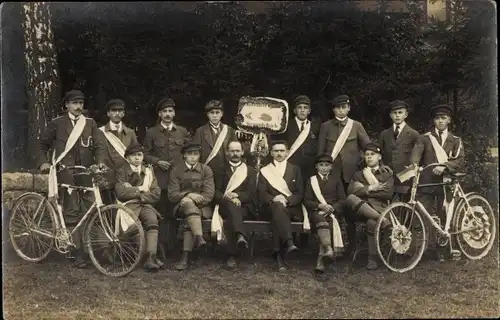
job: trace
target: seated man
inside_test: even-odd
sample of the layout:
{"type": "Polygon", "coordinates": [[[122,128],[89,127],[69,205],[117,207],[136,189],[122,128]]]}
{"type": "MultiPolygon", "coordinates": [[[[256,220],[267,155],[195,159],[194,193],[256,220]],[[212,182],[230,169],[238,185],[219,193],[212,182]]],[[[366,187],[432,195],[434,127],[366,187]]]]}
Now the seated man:
{"type": "MultiPolygon", "coordinates": [[[[382,211],[387,207],[388,203],[393,197],[394,180],[392,171],[380,166],[381,154],[381,149],[376,143],[370,143],[365,147],[364,156],[366,166],[362,171],[357,171],[353,176],[348,187],[346,206],[351,213],[358,216],[367,221],[368,243],[368,251],[369,255],[367,269],[372,270],[378,268],[377,258],[377,252],[374,235],[376,225],[382,211]]],[[[382,225],[383,228],[390,227],[390,222],[385,218],[382,225]]]]}
{"type": "Polygon", "coordinates": [[[138,216],[144,228],[146,236],[146,246],[147,258],[144,266],[148,271],[156,270],[162,267],[163,263],[156,258],[158,238],[158,216],[159,214],[153,206],[156,203],[160,200],[161,190],[158,185],[155,175],[151,167],[142,164],[144,156],[143,150],[143,146],[136,142],[129,145],[125,151],[124,156],[127,162],[117,169],[116,176],[115,192],[118,200],[123,202],[129,208],[138,216]]]}
{"type": "Polygon", "coordinates": [[[271,216],[271,222],[273,233],[273,254],[278,265],[278,270],[283,271],[286,269],[284,263],[285,253],[291,253],[298,250],[292,239],[291,221],[300,221],[304,220],[304,229],[309,230],[309,221],[306,210],[301,203],[303,197],[304,187],[300,168],[290,163],[285,160],[288,152],[288,147],[285,141],[275,141],[271,143],[270,152],[273,161],[260,170],[261,174],[258,183],[258,196],[265,212],[270,212],[271,216]]]}
{"type": "Polygon", "coordinates": [[[333,163],[332,157],[327,154],[316,157],[316,166],[317,173],[307,181],[304,199],[304,203],[310,215],[311,220],[316,230],[320,245],[315,271],[321,273],[325,271],[323,258],[333,259],[335,254],[340,254],[344,249],[341,231],[338,221],[335,215],[343,214],[344,203],[346,198],[343,183],[339,174],[331,174],[333,163]],[[331,221],[332,227],[330,227],[329,221],[331,221]]]}
{"type": "Polygon", "coordinates": [[[172,170],[169,180],[168,187],[168,199],[175,205],[173,213],[186,219],[187,225],[184,230],[183,245],[183,251],[181,259],[175,268],[178,270],[184,270],[188,267],[189,255],[194,246],[199,247],[206,245],[203,235],[201,217],[210,218],[212,211],[209,205],[213,198],[215,189],[213,173],[209,166],[199,162],[201,151],[201,145],[190,143],[183,147],[181,151],[185,162],[176,165],[172,170]]]}
{"type": "Polygon", "coordinates": [[[212,222],[212,231],[222,231],[222,225],[221,221],[216,219],[218,214],[228,222],[224,226],[224,233],[227,238],[227,251],[228,255],[227,266],[231,269],[236,268],[236,247],[243,249],[249,247],[245,238],[245,232],[243,223],[244,218],[254,214],[255,210],[254,205],[254,199],[256,195],[256,172],[254,168],[246,165],[242,160],[243,150],[242,143],[238,141],[231,141],[228,145],[225,158],[229,160],[224,166],[224,171],[215,172],[215,192],[214,201],[216,205],[212,222]]]}

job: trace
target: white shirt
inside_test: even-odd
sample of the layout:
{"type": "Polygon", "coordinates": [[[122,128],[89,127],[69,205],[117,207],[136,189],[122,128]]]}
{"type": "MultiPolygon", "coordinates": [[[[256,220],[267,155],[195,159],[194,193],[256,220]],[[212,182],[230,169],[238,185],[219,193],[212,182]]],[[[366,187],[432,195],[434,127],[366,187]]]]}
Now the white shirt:
{"type": "Polygon", "coordinates": [[[308,120],[307,119],[303,121],[299,120],[296,116],[295,118],[296,122],[299,129],[299,132],[302,126],[302,122],[304,125],[305,126],[308,122],[308,120]]]}
{"type": "Polygon", "coordinates": [[[193,165],[189,165],[186,161],[185,163],[188,169],[189,168],[191,170],[193,170],[196,166],[198,164],[193,165]]]}
{"type": "Polygon", "coordinates": [[[319,177],[323,180],[326,180],[324,179],[328,177],[328,175],[323,175],[318,172],[319,177]]]}
{"type": "Polygon", "coordinates": [[[379,170],[380,167],[378,166],[373,167],[371,168],[372,172],[379,170]]]}
{"type": "Polygon", "coordinates": [[[335,117],[336,119],[341,122],[345,121],[348,117],[340,118],[339,119],[336,115],[335,117]]]}
{"type": "Polygon", "coordinates": [[[141,171],[141,165],[137,166],[135,166],[131,164],[130,163],[131,170],[136,173],[140,173],[141,171]]]}
{"type": "MultiPolygon", "coordinates": [[[[446,141],[448,134],[448,129],[444,129],[446,130],[443,130],[441,137],[442,141],[441,146],[443,146],[445,141],[446,141]]],[[[439,137],[439,131],[436,127],[435,129],[435,132],[438,137],[439,137]]]]}
{"type": "Polygon", "coordinates": [[[70,113],[68,113],[69,117],[72,121],[72,125],[74,126],[76,122],[79,118],[81,115],[78,117],[77,117],[70,113]]]}
{"type": "Polygon", "coordinates": [[[393,132],[395,132],[396,128],[396,126],[399,126],[399,129],[398,138],[401,133],[405,125],[405,124],[404,120],[401,124],[397,125],[394,122],[393,127],[393,132]]]}
{"type": "Polygon", "coordinates": [[[216,130],[219,132],[221,131],[221,123],[219,122],[220,123],[216,126],[211,123],[209,124],[211,128],[214,133],[217,133],[216,130]]]}
{"type": "Polygon", "coordinates": [[[283,177],[285,173],[287,162],[288,161],[284,160],[281,162],[280,162],[273,160],[273,163],[276,168],[277,171],[280,176],[283,177]]]}
{"type": "Polygon", "coordinates": [[[239,167],[241,165],[242,161],[240,161],[236,163],[229,161],[229,162],[232,172],[234,172],[238,166],[239,167]]]}
{"type": "Polygon", "coordinates": [[[167,125],[162,122],[161,121],[161,125],[168,131],[171,131],[173,127],[173,123],[169,123],[171,124],[167,126],[167,125]]]}
{"type": "Polygon", "coordinates": [[[110,130],[113,131],[121,132],[123,129],[123,127],[122,122],[120,122],[117,124],[116,124],[111,121],[109,123],[110,130]]]}

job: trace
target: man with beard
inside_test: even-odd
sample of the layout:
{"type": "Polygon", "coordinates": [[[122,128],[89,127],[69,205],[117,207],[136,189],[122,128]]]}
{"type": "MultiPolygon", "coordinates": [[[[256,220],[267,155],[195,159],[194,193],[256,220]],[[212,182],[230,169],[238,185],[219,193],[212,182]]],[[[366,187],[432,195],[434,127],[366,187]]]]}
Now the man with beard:
{"type": "Polygon", "coordinates": [[[158,115],[161,120],[159,124],[147,130],[143,143],[144,149],[144,158],[146,163],[152,164],[155,168],[155,174],[160,188],[162,189],[161,198],[157,205],[157,209],[163,217],[167,228],[166,233],[168,235],[167,244],[167,250],[173,247],[177,230],[177,224],[174,216],[172,213],[172,206],[168,199],[168,184],[171,167],[183,163],[181,150],[191,139],[190,135],[187,129],[174,123],[175,111],[175,102],[170,98],[164,98],[158,103],[156,108],[158,115]]]}
{"type": "Polygon", "coordinates": [[[197,129],[194,135],[193,140],[194,143],[201,145],[201,157],[200,161],[210,166],[213,171],[223,170],[223,168],[226,162],[224,150],[226,150],[229,142],[233,139],[235,132],[233,128],[221,122],[223,115],[223,105],[221,101],[217,100],[211,100],[206,104],[205,109],[209,122],[197,129]]]}
{"type": "Polygon", "coordinates": [[[127,163],[125,156],[125,152],[128,146],[137,143],[137,138],[134,130],[124,125],[122,120],[125,115],[125,104],[123,100],[119,99],[112,99],[106,104],[107,114],[109,121],[107,124],[99,128],[103,133],[106,140],[106,156],[104,162],[109,169],[105,177],[107,183],[102,192],[102,199],[105,204],[110,204],[116,202],[114,188],[116,180],[116,170],[127,163]]]}
{"type": "Polygon", "coordinates": [[[226,153],[226,158],[228,162],[221,171],[215,172],[215,189],[214,201],[216,205],[214,209],[214,214],[212,220],[212,232],[216,233],[219,241],[223,232],[227,239],[227,251],[228,255],[227,264],[227,268],[234,269],[236,266],[236,246],[240,249],[248,248],[243,222],[245,217],[252,215],[255,211],[254,204],[254,198],[256,195],[256,170],[242,161],[243,150],[242,143],[238,141],[231,141],[228,145],[226,153]],[[228,222],[223,226],[222,218],[228,222]]]}
{"type": "Polygon", "coordinates": [[[209,166],[199,162],[201,146],[193,143],[190,143],[182,148],[184,161],[176,165],[173,169],[169,178],[168,191],[169,200],[175,205],[173,213],[185,219],[186,224],[184,230],[183,251],[181,259],[176,266],[176,270],[185,270],[188,266],[190,253],[194,247],[199,248],[207,244],[203,237],[202,218],[211,218],[212,211],[209,205],[213,198],[215,190],[213,172],[209,166]]]}
{"type": "Polygon", "coordinates": [[[287,270],[284,263],[286,253],[287,255],[298,250],[293,241],[292,236],[291,221],[304,221],[304,230],[310,229],[308,216],[304,206],[301,204],[304,191],[304,185],[302,179],[300,168],[286,161],[288,153],[288,147],[285,141],[272,141],[270,148],[270,153],[273,160],[271,163],[263,167],[260,171],[261,175],[258,182],[258,195],[264,211],[271,214],[271,222],[273,233],[273,255],[277,263],[279,271],[287,270]]]}
{"type": "MultiPolygon", "coordinates": [[[[100,167],[104,169],[105,149],[105,144],[95,121],[82,115],[84,104],[84,94],[77,90],[71,90],[65,94],[63,100],[67,113],[52,120],[37,142],[35,153],[37,157],[37,165],[43,173],[49,171],[49,198],[62,196],[62,212],[69,216],[78,216],[85,213],[94,199],[93,194],[89,192],[85,193],[77,191],[70,192],[62,188],[58,190],[58,183],[77,185],[73,170],[63,170],[56,174],[56,165],[60,163],[66,166],[73,166],[78,165],[89,167],[93,164],[98,163],[100,167]]],[[[77,248],[75,266],[79,268],[85,268],[88,264],[88,258],[80,241],[80,235],[75,234],[73,238],[77,248]]]]}

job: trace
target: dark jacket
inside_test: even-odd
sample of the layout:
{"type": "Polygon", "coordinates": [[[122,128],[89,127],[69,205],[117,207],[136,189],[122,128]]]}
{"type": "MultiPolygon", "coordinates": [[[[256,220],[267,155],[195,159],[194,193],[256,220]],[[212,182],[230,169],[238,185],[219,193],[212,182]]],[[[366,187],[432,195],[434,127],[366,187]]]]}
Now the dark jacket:
{"type": "MultiPolygon", "coordinates": [[[[245,206],[250,213],[255,214],[255,202],[257,194],[257,185],[256,180],[257,174],[256,170],[252,167],[247,165],[248,170],[246,179],[242,183],[242,184],[232,192],[238,194],[238,198],[242,204],[242,206],[245,206]]],[[[215,188],[214,203],[218,203],[222,200],[228,183],[233,173],[229,164],[226,164],[224,169],[215,172],[215,188]]]]}
{"type": "MultiPolygon", "coordinates": [[[[341,212],[343,209],[343,202],[346,198],[344,187],[341,179],[339,175],[329,175],[326,181],[323,181],[319,175],[320,174],[316,174],[321,192],[327,203],[328,204],[333,206],[336,212],[341,212]]],[[[315,194],[312,187],[311,180],[312,177],[307,180],[304,198],[304,204],[310,214],[319,210],[318,207],[320,203],[315,194]]]]}
{"type": "MultiPolygon", "coordinates": [[[[215,144],[216,138],[213,131],[210,127],[209,122],[197,129],[193,137],[193,142],[201,145],[201,155],[200,162],[204,163],[210,154],[215,144]]],[[[220,149],[218,153],[208,164],[212,169],[212,170],[217,171],[225,165],[226,161],[225,151],[226,151],[228,143],[235,137],[235,132],[232,127],[228,126],[228,132],[220,149]]],[[[223,124],[221,122],[221,129],[223,124]]]]}
{"type": "Polygon", "coordinates": [[[390,200],[392,200],[394,191],[394,180],[393,173],[379,168],[374,174],[378,181],[387,185],[388,189],[374,192],[368,192],[368,188],[369,184],[365,178],[362,171],[357,171],[353,176],[350,182],[347,192],[348,195],[353,194],[366,201],[376,210],[379,212],[383,211],[387,206],[390,200]]]}
{"type": "Polygon", "coordinates": [[[127,204],[127,207],[131,208],[134,212],[144,206],[145,206],[156,211],[153,205],[160,200],[161,190],[158,185],[156,178],[153,173],[153,180],[149,192],[140,192],[137,188],[143,184],[145,176],[145,165],[142,166],[141,174],[139,175],[133,172],[128,162],[116,170],[116,179],[115,190],[118,201],[124,202],[132,200],[136,200],[132,203],[127,204]],[[131,187],[124,184],[129,183],[131,187]]]}
{"type": "MultiPolygon", "coordinates": [[[[287,184],[292,194],[290,197],[286,197],[288,202],[288,206],[292,208],[294,207],[301,211],[300,206],[303,198],[304,192],[304,186],[301,174],[300,168],[290,163],[287,163],[285,173],[283,178],[287,184]]],[[[259,175],[258,188],[258,198],[262,205],[269,205],[275,196],[282,194],[274,188],[267,180],[262,174],[259,175]]]]}

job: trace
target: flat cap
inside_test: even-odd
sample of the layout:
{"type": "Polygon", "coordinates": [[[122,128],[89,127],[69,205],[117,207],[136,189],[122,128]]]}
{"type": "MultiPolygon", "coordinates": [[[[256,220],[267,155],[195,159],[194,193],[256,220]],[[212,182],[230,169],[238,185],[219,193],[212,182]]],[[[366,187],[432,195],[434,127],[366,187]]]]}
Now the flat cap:
{"type": "Polygon", "coordinates": [[[334,106],[338,106],[344,104],[348,104],[350,101],[349,96],[345,95],[340,95],[336,97],[331,101],[334,106]]]}
{"type": "Polygon", "coordinates": [[[222,101],[218,100],[210,100],[205,106],[205,111],[208,112],[215,109],[223,110],[223,105],[222,101]]]}
{"type": "Polygon", "coordinates": [[[73,101],[75,100],[82,99],[82,101],[85,97],[83,93],[79,90],[71,90],[67,92],[66,92],[63,98],[63,103],[65,103],[69,101],[73,101]]]}
{"type": "Polygon", "coordinates": [[[125,103],[123,100],[119,99],[110,99],[106,104],[106,110],[120,109],[124,109],[125,107],[125,103]]]}
{"type": "Polygon", "coordinates": [[[451,109],[448,105],[444,104],[443,104],[435,106],[431,109],[431,113],[432,117],[435,117],[439,115],[446,115],[450,116],[451,114],[451,109]]]}
{"type": "Polygon", "coordinates": [[[185,145],[184,145],[181,150],[181,154],[182,152],[183,154],[189,151],[201,151],[201,145],[199,144],[193,143],[189,143],[185,145]]]}
{"type": "Polygon", "coordinates": [[[309,97],[305,95],[300,95],[296,97],[293,102],[294,102],[294,106],[296,106],[300,104],[305,104],[311,106],[311,101],[309,97]]]}
{"type": "Polygon", "coordinates": [[[379,145],[376,143],[372,142],[367,144],[364,151],[368,151],[369,150],[374,152],[381,153],[381,149],[379,145]]]}
{"type": "Polygon", "coordinates": [[[173,99],[169,98],[164,98],[158,102],[156,109],[157,111],[158,112],[168,107],[175,107],[175,103],[173,99]]]}
{"type": "Polygon", "coordinates": [[[322,162],[333,163],[333,158],[328,154],[321,154],[323,155],[318,155],[315,160],[316,165],[317,164],[322,162]]]}
{"type": "Polygon", "coordinates": [[[391,111],[404,108],[408,109],[408,104],[406,102],[399,100],[395,100],[390,103],[390,109],[391,111]]]}
{"type": "Polygon", "coordinates": [[[140,143],[136,142],[132,142],[126,149],[124,155],[126,158],[129,154],[130,155],[140,152],[143,152],[144,150],[143,146],[140,143]]]}

